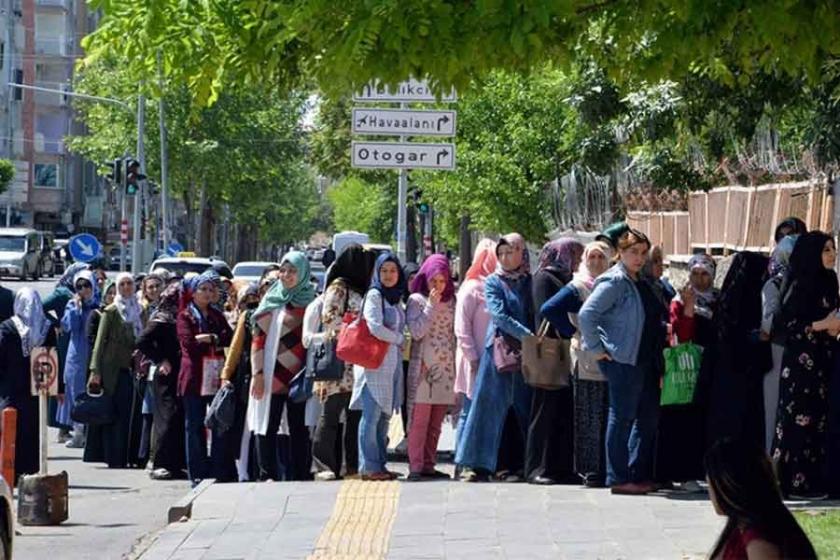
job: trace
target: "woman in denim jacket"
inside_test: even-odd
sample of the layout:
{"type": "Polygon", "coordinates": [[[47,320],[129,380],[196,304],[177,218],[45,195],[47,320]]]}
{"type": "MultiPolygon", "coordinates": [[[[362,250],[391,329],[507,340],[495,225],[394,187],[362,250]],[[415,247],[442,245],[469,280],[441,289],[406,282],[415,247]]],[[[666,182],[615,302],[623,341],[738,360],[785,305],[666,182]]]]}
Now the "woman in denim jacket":
{"type": "Polygon", "coordinates": [[[606,437],[607,457],[607,483],[615,494],[642,494],[652,491],[652,462],[658,417],[659,390],[658,386],[665,335],[663,320],[667,311],[651,286],[639,276],[652,245],[643,234],[630,229],[618,239],[619,262],[597,280],[592,293],[580,310],[579,319],[584,348],[596,355],[600,369],[607,379],[609,387],[609,417],[606,437]]]}
{"type": "Polygon", "coordinates": [[[515,233],[504,236],[497,244],[496,253],[499,263],[497,271],[485,280],[486,307],[491,316],[470,409],[456,456],[456,463],[465,468],[463,479],[470,482],[487,481],[491,473],[495,472],[502,431],[509,409],[513,408],[522,434],[522,442],[526,440],[532,393],[520,371],[501,373],[497,370],[493,357],[493,343],[497,333],[503,334],[510,345],[519,346],[524,337],[533,333],[533,305],[529,262],[524,237],[515,233]]]}

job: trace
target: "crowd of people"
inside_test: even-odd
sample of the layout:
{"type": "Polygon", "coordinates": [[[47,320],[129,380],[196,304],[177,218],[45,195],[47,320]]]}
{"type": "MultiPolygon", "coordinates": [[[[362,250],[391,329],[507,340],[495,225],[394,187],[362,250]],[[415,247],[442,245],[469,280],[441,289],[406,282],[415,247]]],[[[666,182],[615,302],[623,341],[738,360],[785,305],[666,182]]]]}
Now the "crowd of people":
{"type": "MultiPolygon", "coordinates": [[[[43,305],[35,291],[22,287],[8,306],[9,294],[0,294],[0,370],[0,399],[18,410],[17,474],[37,472],[37,404],[29,390],[27,358],[34,347],[57,344],[62,362],[61,388],[54,419],[69,447],[84,447],[84,460],[115,468],[146,467],[155,479],[186,478],[195,484],[210,476],[220,482],[359,478],[372,481],[399,479],[388,467],[388,446],[407,450],[410,481],[451,478],[437,467],[438,440],[447,417],[455,427],[455,477],[467,482],[498,481],[609,487],[614,494],[645,494],[666,488],[701,492],[707,480],[718,511],[737,518],[743,488],[764,484],[769,522],[750,521],[766,539],[768,528],[791,525],[775,504],[779,497],[814,500],[840,495],[840,305],[833,238],[791,218],[779,225],[771,257],[744,251],[733,256],[720,289],[715,288],[718,262],[708,254],[691,255],[687,283],[676,290],[663,275],[663,251],[624,223],[614,224],[587,245],[570,236],[546,243],[533,265],[524,238],[517,233],[479,241],[469,271],[457,282],[445,255],[430,255],[421,265],[403,264],[392,253],[373,254],[355,243],[342,251],[328,269],[324,294],[315,294],[306,255],[291,250],[254,284],[235,282],[213,270],[179,279],[164,271],[137,279],[123,272],[111,283],[101,271],[82,264],[71,265],[43,305]],[[534,385],[523,373],[523,345],[534,339],[549,339],[568,354],[559,385],[534,385]],[[685,343],[699,362],[689,400],[662,405],[662,387],[667,381],[666,350],[685,343]],[[108,419],[87,424],[74,421],[74,406],[86,395],[105,395],[110,404],[108,419]],[[402,414],[405,443],[387,441],[393,414],[402,414]],[[360,359],[346,359],[348,341],[364,346],[360,359]]],[[[741,526],[729,527],[716,552],[751,540],[741,526]]]]}

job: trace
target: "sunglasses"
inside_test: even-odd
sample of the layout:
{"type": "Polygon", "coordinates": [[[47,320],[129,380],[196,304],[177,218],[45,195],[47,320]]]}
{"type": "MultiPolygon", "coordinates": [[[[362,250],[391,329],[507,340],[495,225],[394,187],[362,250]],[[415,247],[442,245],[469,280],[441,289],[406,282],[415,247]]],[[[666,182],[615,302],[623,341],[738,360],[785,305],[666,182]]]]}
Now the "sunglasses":
{"type": "Polygon", "coordinates": [[[88,289],[92,288],[92,284],[86,281],[82,281],[77,283],[76,287],[80,290],[81,289],[88,289]]]}

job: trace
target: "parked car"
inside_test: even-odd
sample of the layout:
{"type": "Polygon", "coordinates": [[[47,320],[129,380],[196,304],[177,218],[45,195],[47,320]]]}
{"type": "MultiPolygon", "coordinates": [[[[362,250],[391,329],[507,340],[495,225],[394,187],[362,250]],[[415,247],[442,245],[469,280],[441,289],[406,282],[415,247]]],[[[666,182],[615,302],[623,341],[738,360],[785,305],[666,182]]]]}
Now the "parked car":
{"type": "Polygon", "coordinates": [[[42,231],[38,232],[40,244],[40,266],[41,274],[52,278],[56,273],[56,261],[54,251],[54,234],[51,232],[42,231]]]}
{"type": "Polygon", "coordinates": [[[165,269],[177,276],[182,277],[188,273],[192,272],[200,274],[210,268],[216,268],[220,275],[229,277],[233,277],[229,267],[225,262],[220,260],[197,257],[162,257],[154,261],[150,267],[149,272],[153,272],[159,269],[165,269]]]}
{"type": "Polygon", "coordinates": [[[35,281],[39,280],[41,274],[40,263],[40,238],[38,232],[32,229],[24,228],[0,228],[0,276],[14,276],[23,281],[30,277],[35,281]]]}
{"type": "Polygon", "coordinates": [[[233,268],[232,272],[234,280],[242,280],[250,282],[259,280],[266,268],[271,265],[277,265],[277,263],[266,261],[248,261],[237,263],[233,268]]]}

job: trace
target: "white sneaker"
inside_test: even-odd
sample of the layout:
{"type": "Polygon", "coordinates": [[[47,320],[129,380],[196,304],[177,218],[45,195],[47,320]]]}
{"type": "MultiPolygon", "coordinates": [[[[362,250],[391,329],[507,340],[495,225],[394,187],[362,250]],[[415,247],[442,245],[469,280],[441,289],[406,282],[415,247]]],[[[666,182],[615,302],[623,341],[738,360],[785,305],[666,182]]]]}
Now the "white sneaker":
{"type": "Polygon", "coordinates": [[[78,437],[75,435],[64,444],[66,448],[76,449],[80,449],[85,447],[85,437],[78,437]]]}
{"type": "Polygon", "coordinates": [[[335,474],[331,471],[322,471],[324,472],[319,472],[315,475],[314,479],[317,481],[332,481],[336,480],[335,474]]]}

